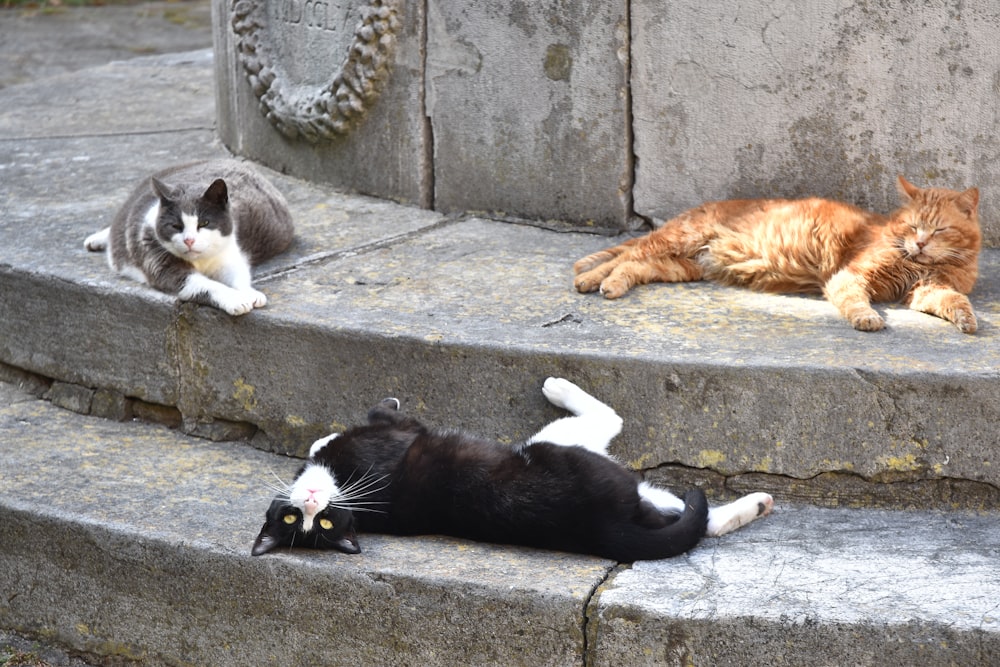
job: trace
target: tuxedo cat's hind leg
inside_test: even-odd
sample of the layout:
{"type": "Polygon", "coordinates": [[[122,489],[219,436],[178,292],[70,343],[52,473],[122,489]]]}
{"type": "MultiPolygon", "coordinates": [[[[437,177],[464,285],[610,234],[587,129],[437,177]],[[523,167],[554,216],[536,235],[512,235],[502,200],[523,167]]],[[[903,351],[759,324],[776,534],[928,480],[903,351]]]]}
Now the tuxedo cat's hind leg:
{"type": "Polygon", "coordinates": [[[770,494],[759,492],[746,495],[726,505],[710,509],[707,533],[708,536],[717,537],[733,531],[759,518],[770,514],[773,508],[773,500],[770,494]]]}
{"type": "Polygon", "coordinates": [[[559,419],[549,424],[531,438],[527,443],[544,442],[565,446],[580,446],[605,456],[611,440],[620,433],[623,422],[613,409],[587,393],[571,382],[561,378],[548,378],[543,385],[543,394],[551,403],[572,413],[575,416],[559,419]]]}
{"type": "MultiPolygon", "coordinates": [[[[770,514],[773,508],[773,498],[767,493],[752,493],[728,504],[709,509],[708,523],[706,535],[710,537],[717,537],[733,531],[759,518],[770,514]]],[[[639,494],[664,513],[681,513],[684,508],[684,501],[664,489],[642,482],[638,488],[639,494]]]]}

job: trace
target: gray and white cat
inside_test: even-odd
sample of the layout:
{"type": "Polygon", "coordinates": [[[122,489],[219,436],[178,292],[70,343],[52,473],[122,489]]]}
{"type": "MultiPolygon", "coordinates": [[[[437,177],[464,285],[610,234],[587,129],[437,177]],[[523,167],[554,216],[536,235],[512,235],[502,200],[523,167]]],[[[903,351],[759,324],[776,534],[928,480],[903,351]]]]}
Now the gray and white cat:
{"type": "Polygon", "coordinates": [[[109,265],[120,274],[176,296],[183,301],[192,301],[216,307],[232,315],[240,315],[267,304],[266,296],[251,286],[251,267],[286,250],[292,242],[294,232],[292,219],[283,195],[261,175],[244,163],[227,159],[200,162],[172,167],[157,173],[139,183],[108,227],[86,238],[84,245],[90,251],[106,251],[109,265]]]}

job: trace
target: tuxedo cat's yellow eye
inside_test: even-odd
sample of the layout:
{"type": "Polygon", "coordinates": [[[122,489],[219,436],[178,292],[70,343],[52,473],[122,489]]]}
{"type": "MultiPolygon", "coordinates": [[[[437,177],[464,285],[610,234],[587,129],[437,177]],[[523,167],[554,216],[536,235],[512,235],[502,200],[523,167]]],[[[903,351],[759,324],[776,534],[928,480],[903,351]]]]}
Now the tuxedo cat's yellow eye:
{"type": "Polygon", "coordinates": [[[286,514],[283,518],[284,523],[289,524],[289,525],[294,524],[297,520],[297,516],[294,514],[286,514]]]}
{"type": "Polygon", "coordinates": [[[329,530],[333,528],[333,522],[326,518],[322,518],[319,523],[320,523],[321,528],[325,530],[329,530]]]}

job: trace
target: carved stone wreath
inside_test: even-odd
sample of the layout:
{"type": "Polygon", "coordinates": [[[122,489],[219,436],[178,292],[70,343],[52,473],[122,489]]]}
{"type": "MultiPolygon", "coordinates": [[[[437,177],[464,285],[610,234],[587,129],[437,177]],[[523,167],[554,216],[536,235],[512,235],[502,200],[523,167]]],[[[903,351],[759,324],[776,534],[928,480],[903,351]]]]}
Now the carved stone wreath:
{"type": "Polygon", "coordinates": [[[302,95],[291,95],[286,92],[288,86],[269,57],[267,41],[267,6],[271,0],[232,0],[232,25],[236,34],[239,59],[266,118],[281,132],[290,138],[301,138],[312,143],[329,140],[348,133],[377,99],[383,85],[390,73],[397,34],[402,24],[401,19],[403,0],[369,0],[369,4],[359,8],[361,19],[357,25],[345,59],[329,84],[302,95]]]}

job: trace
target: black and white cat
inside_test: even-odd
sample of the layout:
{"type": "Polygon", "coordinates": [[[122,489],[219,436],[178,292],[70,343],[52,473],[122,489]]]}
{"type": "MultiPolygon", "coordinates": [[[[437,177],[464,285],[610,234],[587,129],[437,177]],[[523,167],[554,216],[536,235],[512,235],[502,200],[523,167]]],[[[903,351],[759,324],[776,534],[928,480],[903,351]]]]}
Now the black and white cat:
{"type": "Polygon", "coordinates": [[[541,391],[549,401],[575,415],[553,421],[523,444],[505,445],[453,431],[433,431],[400,412],[397,399],[385,399],[368,413],[369,423],[316,441],[292,485],[279,490],[266,513],[266,520],[251,549],[255,557],[281,547],[307,547],[360,553],[356,530],[405,535],[436,534],[595,555],[624,562],[663,558],[681,554],[693,548],[705,534],[718,537],[771,512],[774,503],[767,493],[753,493],[724,506],[709,509],[703,492],[694,488],[682,499],[644,482],[606,453],[611,440],[621,431],[622,421],[615,411],[564,378],[548,378],[541,391]]]}
{"type": "Polygon", "coordinates": [[[213,160],[172,167],[143,180],[133,191],[108,227],[86,238],[85,247],[92,251],[107,251],[108,265],[121,274],[176,296],[183,301],[193,301],[216,307],[232,315],[240,315],[266,305],[266,296],[251,286],[251,267],[286,250],[294,237],[293,223],[284,197],[271,183],[244,163],[233,160],[213,160]]]}

